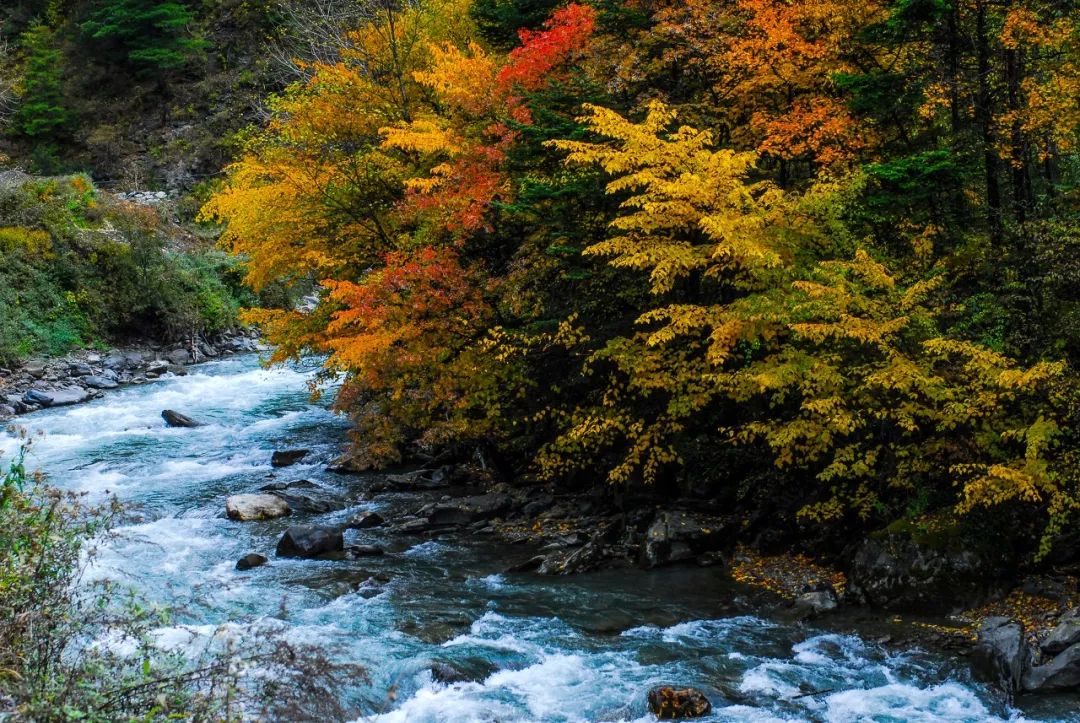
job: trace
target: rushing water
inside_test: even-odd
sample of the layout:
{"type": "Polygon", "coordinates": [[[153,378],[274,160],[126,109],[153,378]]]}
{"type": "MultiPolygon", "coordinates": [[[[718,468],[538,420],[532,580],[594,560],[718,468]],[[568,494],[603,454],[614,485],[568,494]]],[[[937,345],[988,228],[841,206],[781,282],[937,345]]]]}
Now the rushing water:
{"type": "MultiPolygon", "coordinates": [[[[273,620],[294,639],[325,645],[335,657],[363,664],[371,677],[359,697],[374,721],[648,721],[644,694],[653,685],[676,682],[706,689],[716,706],[711,721],[919,721],[1080,720],[1069,702],[1041,702],[1023,712],[1007,709],[968,679],[961,664],[918,652],[896,654],[856,637],[753,617],[737,605],[737,591],[714,571],[693,569],[599,573],[566,578],[498,574],[524,554],[511,546],[455,539],[434,541],[386,536],[379,529],[348,532],[347,542],[379,543],[389,555],[346,562],[279,560],[245,573],[234,570],[235,560],[252,550],[270,556],[286,520],[236,524],[223,516],[226,495],[254,490],[267,482],[273,448],[312,448],[311,461],[278,472],[277,480],[309,479],[347,494],[350,479],[325,472],[325,460],[339,450],[346,430],[342,421],[307,396],[309,373],[294,369],[261,370],[253,356],[196,366],[191,375],[125,389],[86,405],[43,411],[20,419],[31,432],[43,432],[28,462],[49,474],[55,484],[96,495],[114,492],[137,516],[103,552],[91,574],[129,582],[153,599],[176,607],[183,626],[162,633],[167,640],[228,623],[242,627],[273,620]],[[480,672],[480,682],[445,685],[431,681],[431,661],[445,661],[480,672]],[[170,407],[209,423],[197,429],[167,429],[159,416],[170,407]],[[373,576],[389,581],[374,588],[356,587],[373,576]]],[[[318,517],[329,523],[395,502],[381,499],[318,517]]],[[[15,439],[0,438],[5,457],[16,449],[15,439]]]]}

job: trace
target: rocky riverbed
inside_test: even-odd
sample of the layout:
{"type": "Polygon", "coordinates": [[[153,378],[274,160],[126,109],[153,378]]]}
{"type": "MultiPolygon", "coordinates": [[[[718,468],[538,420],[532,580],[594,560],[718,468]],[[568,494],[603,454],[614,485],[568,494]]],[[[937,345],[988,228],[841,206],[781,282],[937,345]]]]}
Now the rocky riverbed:
{"type": "Polygon", "coordinates": [[[208,337],[200,336],[186,343],[165,344],[141,343],[105,351],[79,350],[61,358],[28,361],[12,368],[0,368],[0,421],[45,408],[74,405],[99,398],[106,392],[123,386],[143,384],[170,374],[180,376],[187,374],[189,365],[237,354],[255,352],[263,349],[256,331],[236,330],[208,337]]]}

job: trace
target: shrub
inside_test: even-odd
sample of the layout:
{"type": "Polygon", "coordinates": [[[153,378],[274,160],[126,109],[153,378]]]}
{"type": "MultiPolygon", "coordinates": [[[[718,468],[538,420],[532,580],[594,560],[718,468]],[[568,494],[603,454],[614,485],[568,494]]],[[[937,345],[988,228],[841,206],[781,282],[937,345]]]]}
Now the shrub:
{"type": "Polygon", "coordinates": [[[155,642],[157,628],[171,622],[168,611],[146,603],[128,591],[110,584],[84,585],[81,576],[94,555],[95,542],[108,533],[121,510],[115,501],[103,506],[88,506],[79,496],[47,486],[40,475],[27,473],[23,448],[0,479],[0,718],[7,720],[60,721],[302,719],[341,719],[346,715],[333,692],[359,673],[354,667],[331,665],[320,651],[288,644],[277,633],[262,638],[262,643],[238,643],[221,628],[197,653],[161,649],[155,642]]]}

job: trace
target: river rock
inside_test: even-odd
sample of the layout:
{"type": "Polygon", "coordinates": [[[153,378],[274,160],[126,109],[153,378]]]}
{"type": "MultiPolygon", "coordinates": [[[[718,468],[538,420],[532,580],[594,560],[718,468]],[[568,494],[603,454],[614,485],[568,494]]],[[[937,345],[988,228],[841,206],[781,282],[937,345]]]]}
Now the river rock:
{"type": "Polygon", "coordinates": [[[240,521],[248,521],[272,519],[290,514],[290,508],[286,501],[274,495],[268,494],[241,494],[228,497],[226,501],[226,512],[229,519],[240,521]]]}
{"type": "Polygon", "coordinates": [[[44,376],[46,369],[46,364],[41,361],[29,361],[22,368],[22,370],[31,377],[39,379],[44,376]]]}
{"type": "Polygon", "coordinates": [[[856,549],[848,568],[849,593],[856,599],[887,610],[918,612],[944,612],[976,606],[996,596],[1010,586],[1012,569],[1004,553],[974,543],[952,544],[933,541],[918,541],[904,534],[882,534],[868,538],[856,549]]]}
{"type": "Polygon", "coordinates": [[[102,366],[107,369],[116,370],[124,369],[127,365],[127,361],[126,356],[118,352],[112,352],[102,360],[102,366]]]}
{"type": "Polygon", "coordinates": [[[164,410],[161,415],[169,427],[190,428],[194,428],[203,426],[203,424],[181,413],[171,410],[164,410]]]}
{"type": "Polygon", "coordinates": [[[315,514],[321,514],[332,511],[343,509],[347,506],[346,502],[336,497],[314,484],[306,480],[302,480],[285,485],[284,489],[270,489],[271,494],[283,500],[293,512],[315,514]]]}
{"type": "Polygon", "coordinates": [[[380,526],[385,522],[382,516],[375,512],[365,511],[352,516],[345,524],[346,529],[367,529],[380,526]]]}
{"type": "Polygon", "coordinates": [[[275,468],[287,467],[295,464],[303,459],[310,451],[306,449],[297,449],[295,450],[288,450],[274,451],[271,458],[271,466],[275,468]]]}
{"type": "Polygon", "coordinates": [[[182,348],[178,348],[167,352],[164,356],[172,365],[181,366],[185,365],[191,362],[191,353],[186,349],[182,348]]]}
{"type": "Polygon", "coordinates": [[[35,404],[42,407],[51,407],[71,405],[84,402],[91,398],[91,394],[84,388],[77,386],[69,386],[46,390],[38,390],[34,389],[28,390],[24,393],[23,400],[29,404],[35,404]]]}
{"type": "Polygon", "coordinates": [[[281,557],[313,558],[330,553],[339,553],[344,551],[344,539],[341,531],[334,528],[310,526],[295,526],[288,529],[283,535],[276,548],[276,554],[281,557]]]}
{"type": "Polygon", "coordinates": [[[73,361],[69,363],[68,367],[70,375],[76,377],[85,377],[93,374],[93,369],[89,364],[79,361],[73,361]]]}
{"type": "Polygon", "coordinates": [[[669,686],[660,686],[652,689],[648,692],[647,699],[649,710],[661,720],[671,720],[704,717],[712,711],[711,703],[702,691],[692,688],[677,688],[669,686]]]}
{"type": "Polygon", "coordinates": [[[481,521],[490,520],[508,511],[513,506],[513,500],[508,494],[491,493],[482,495],[477,495],[428,505],[417,512],[417,516],[426,518],[428,524],[434,528],[443,527],[462,526],[481,521]]]}
{"type": "Polygon", "coordinates": [[[795,610],[806,617],[815,617],[834,610],[839,606],[838,597],[832,587],[829,586],[825,589],[805,592],[798,596],[794,603],[795,610]]]}
{"type": "Polygon", "coordinates": [[[118,382],[103,375],[94,375],[90,374],[82,378],[82,383],[88,387],[95,389],[107,390],[116,388],[119,386],[118,382]]]}
{"type": "Polygon", "coordinates": [[[642,551],[642,563],[647,567],[651,568],[682,561],[693,560],[704,553],[716,551],[731,544],[731,536],[728,523],[722,518],[713,516],[681,511],[660,511],[647,530],[642,551]]]}
{"type": "Polygon", "coordinates": [[[1055,655],[1080,642],[1080,608],[1075,608],[1060,617],[1056,626],[1040,644],[1040,648],[1044,654],[1055,655]]]}
{"type": "Polygon", "coordinates": [[[160,359],[156,359],[149,362],[146,367],[146,375],[149,377],[159,376],[167,372],[169,367],[169,362],[160,359]]]}
{"type": "Polygon", "coordinates": [[[979,679],[997,685],[1010,696],[1020,691],[1025,666],[1029,657],[1023,624],[1004,617],[992,617],[985,620],[979,630],[976,644],[971,654],[971,664],[973,672],[979,679]]]}
{"type": "Polygon", "coordinates": [[[235,568],[242,571],[251,569],[263,565],[268,562],[267,558],[265,556],[255,553],[249,553],[237,561],[235,568]]]}
{"type": "Polygon", "coordinates": [[[436,682],[448,685],[458,683],[483,681],[497,670],[493,664],[481,658],[476,658],[458,662],[433,661],[430,668],[431,678],[436,682]]]}
{"type": "Polygon", "coordinates": [[[287,490],[310,489],[320,489],[317,484],[308,480],[302,479],[289,482],[280,481],[269,483],[260,487],[260,491],[264,491],[271,492],[287,490]]]}
{"type": "Polygon", "coordinates": [[[1074,644],[1057,655],[1048,663],[1030,668],[1024,675],[1022,681],[1022,686],[1025,691],[1037,693],[1072,690],[1080,688],[1080,644],[1074,644]]]}
{"type": "Polygon", "coordinates": [[[349,555],[354,558],[380,556],[385,555],[385,550],[377,545],[353,545],[348,548],[349,555]]]}

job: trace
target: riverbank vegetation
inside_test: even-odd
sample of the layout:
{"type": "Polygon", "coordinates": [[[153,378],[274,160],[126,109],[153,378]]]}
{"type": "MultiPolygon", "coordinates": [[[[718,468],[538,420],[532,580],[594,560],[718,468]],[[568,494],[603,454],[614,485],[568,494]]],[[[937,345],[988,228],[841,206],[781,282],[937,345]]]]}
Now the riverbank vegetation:
{"type": "Polygon", "coordinates": [[[181,340],[198,334],[218,332],[238,324],[238,311],[256,300],[245,288],[239,263],[213,247],[213,241],[199,238],[172,221],[168,204],[150,206],[123,201],[99,191],[85,175],[36,178],[9,171],[0,178],[0,365],[33,355],[60,355],[74,348],[133,339],[181,340]]]}
{"type": "Polygon", "coordinates": [[[24,449],[15,460],[4,460],[6,470],[0,480],[0,717],[18,721],[218,720],[323,718],[342,719],[344,715],[331,691],[361,672],[347,666],[331,665],[320,650],[288,643],[277,632],[229,625],[210,632],[182,627],[165,609],[146,603],[118,584],[87,580],[95,560],[95,549],[122,511],[115,503],[90,507],[79,495],[62,492],[26,469],[24,449]]]}
{"type": "Polygon", "coordinates": [[[322,297],[314,312],[265,309],[252,312],[278,346],[277,360],[315,351],[329,355],[328,368],[349,374],[336,403],[356,421],[353,461],[357,468],[394,464],[418,452],[472,454],[507,478],[537,477],[565,485],[707,496],[745,514],[751,533],[832,546],[899,520],[933,528],[976,513],[1035,557],[1047,555],[1080,505],[1077,486],[1077,308],[1080,16],[1072,3],[880,0],[857,4],[823,1],[505,3],[491,0],[431,0],[404,4],[366,3],[326,59],[302,64],[303,78],[267,101],[271,119],[251,134],[202,216],[224,224],[224,243],[247,261],[249,283],[318,284],[322,297]]]}

